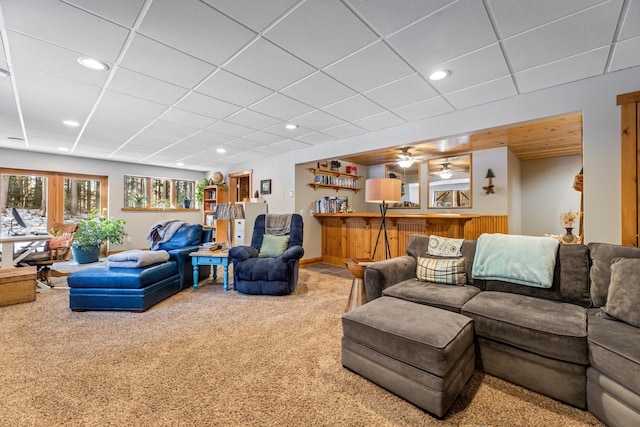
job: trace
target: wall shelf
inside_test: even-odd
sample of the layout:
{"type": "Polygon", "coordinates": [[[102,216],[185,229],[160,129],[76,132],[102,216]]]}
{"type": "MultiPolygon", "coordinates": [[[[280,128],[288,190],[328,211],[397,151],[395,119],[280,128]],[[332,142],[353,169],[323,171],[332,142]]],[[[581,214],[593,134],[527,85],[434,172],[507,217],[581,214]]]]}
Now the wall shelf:
{"type": "Polygon", "coordinates": [[[314,168],[308,168],[314,176],[314,182],[307,184],[315,189],[313,190],[320,188],[340,190],[347,190],[357,192],[361,189],[356,187],[358,181],[362,176],[343,173],[329,170],[314,168]]]}

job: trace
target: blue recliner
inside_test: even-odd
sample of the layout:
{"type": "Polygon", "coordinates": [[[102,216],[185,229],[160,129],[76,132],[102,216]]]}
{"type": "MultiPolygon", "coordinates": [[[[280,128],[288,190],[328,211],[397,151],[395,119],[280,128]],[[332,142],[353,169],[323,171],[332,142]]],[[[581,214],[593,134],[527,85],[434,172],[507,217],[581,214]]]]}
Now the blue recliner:
{"type": "Polygon", "coordinates": [[[274,258],[262,258],[258,257],[265,232],[265,214],[256,217],[250,246],[238,246],[230,249],[229,256],[233,264],[233,271],[234,289],[239,292],[248,294],[286,295],[294,292],[298,279],[299,261],[305,253],[302,246],[303,238],[303,218],[298,214],[293,214],[291,220],[288,247],[280,257],[274,258]]]}

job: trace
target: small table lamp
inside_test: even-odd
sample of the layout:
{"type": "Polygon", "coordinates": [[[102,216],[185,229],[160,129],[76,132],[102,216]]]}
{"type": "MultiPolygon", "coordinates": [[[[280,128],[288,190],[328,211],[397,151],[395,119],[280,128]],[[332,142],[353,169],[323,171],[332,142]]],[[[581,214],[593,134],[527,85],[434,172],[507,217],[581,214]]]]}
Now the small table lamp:
{"type": "Polygon", "coordinates": [[[231,221],[234,219],[245,219],[245,214],[244,209],[242,204],[231,203],[227,203],[218,205],[216,209],[216,220],[227,220],[227,247],[230,247],[232,242],[231,227],[231,221]]]}
{"type": "Polygon", "coordinates": [[[373,178],[366,180],[365,187],[365,199],[367,203],[378,203],[380,206],[381,218],[381,222],[376,241],[372,258],[375,258],[377,247],[382,230],[384,230],[385,260],[391,257],[386,226],[386,214],[389,203],[398,203],[401,199],[401,180],[393,178],[373,178]]]}

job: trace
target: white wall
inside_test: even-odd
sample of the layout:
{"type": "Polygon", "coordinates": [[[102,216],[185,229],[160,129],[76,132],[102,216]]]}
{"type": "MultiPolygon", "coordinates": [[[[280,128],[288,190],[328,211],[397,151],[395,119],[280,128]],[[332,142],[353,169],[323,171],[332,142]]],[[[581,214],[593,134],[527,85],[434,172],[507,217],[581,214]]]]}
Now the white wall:
{"type": "MultiPolygon", "coordinates": [[[[619,71],[489,103],[411,123],[286,153],[278,154],[267,160],[261,159],[236,165],[233,170],[254,169],[254,186],[259,175],[275,174],[283,182],[274,182],[274,186],[285,188],[294,187],[295,173],[294,165],[332,157],[338,158],[351,154],[453,135],[571,112],[583,111],[583,142],[585,222],[585,241],[620,243],[620,110],[616,103],[617,94],[640,90],[640,66],[619,71]],[[606,169],[606,174],[597,173],[606,169]]],[[[503,201],[498,197],[477,195],[483,188],[474,184],[474,212],[477,208],[479,213],[507,213],[509,209],[506,194],[503,201]]],[[[292,211],[294,207],[294,200],[275,195],[273,202],[278,209],[292,211]]],[[[496,173],[497,190],[507,185],[507,171],[506,166],[504,171],[496,173]]],[[[491,163],[480,162],[474,153],[474,170],[485,174],[491,163]]]]}
{"type": "Polygon", "coordinates": [[[36,153],[0,148],[0,168],[7,168],[57,172],[63,172],[92,175],[107,176],[109,180],[108,208],[109,215],[117,219],[125,219],[127,222],[125,227],[131,242],[126,242],[120,246],[111,246],[109,250],[122,250],[138,248],[145,248],[149,246],[145,238],[148,231],[153,224],[163,219],[180,219],[192,223],[200,223],[202,219],[200,210],[194,211],[170,211],[166,212],[156,211],[122,211],[124,200],[124,174],[131,174],[144,176],[192,180],[199,181],[206,176],[202,173],[170,168],[165,168],[128,163],[97,160],[68,156],[36,153]]]}
{"type": "MultiPolygon", "coordinates": [[[[560,223],[560,215],[570,210],[576,212],[580,211],[580,203],[581,193],[573,189],[574,176],[581,170],[581,156],[567,156],[555,158],[525,161],[521,161],[522,185],[522,233],[529,235],[564,234],[565,230],[560,223]]],[[[578,221],[575,225],[574,234],[578,234],[578,221]]]]}

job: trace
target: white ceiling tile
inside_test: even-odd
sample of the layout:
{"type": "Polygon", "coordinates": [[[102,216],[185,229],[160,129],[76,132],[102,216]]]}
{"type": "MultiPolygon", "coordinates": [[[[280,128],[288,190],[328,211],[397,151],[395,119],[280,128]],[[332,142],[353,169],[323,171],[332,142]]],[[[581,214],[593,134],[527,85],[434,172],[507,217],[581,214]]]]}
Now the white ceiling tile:
{"type": "Polygon", "coordinates": [[[122,143],[130,138],[151,122],[152,118],[131,113],[120,109],[108,108],[100,105],[96,110],[91,120],[88,124],[82,138],[94,138],[115,141],[122,143]],[[117,126],[113,125],[117,122],[117,126]]]}
{"type": "Polygon", "coordinates": [[[274,90],[278,90],[292,83],[313,72],[314,68],[296,58],[282,49],[263,39],[259,39],[230,62],[224,68],[238,75],[274,90]]]}
{"type": "Polygon", "coordinates": [[[328,74],[350,87],[361,92],[371,89],[406,76],[415,72],[383,42],[378,42],[332,65],[324,70],[328,74]]]}
{"type": "Polygon", "coordinates": [[[254,37],[255,33],[245,28],[198,0],[182,0],[178,2],[171,0],[154,0],[149,9],[140,27],[139,32],[181,51],[216,65],[220,65],[254,37]]]}
{"type": "Polygon", "coordinates": [[[245,0],[241,1],[233,0],[202,0],[247,26],[258,32],[262,30],[280,16],[288,9],[299,0],[269,0],[268,2],[263,0],[245,0]]]}
{"type": "Polygon", "coordinates": [[[164,133],[168,135],[180,137],[186,137],[194,134],[201,129],[170,122],[162,120],[157,120],[149,126],[148,130],[164,133]]]}
{"type": "Polygon", "coordinates": [[[204,151],[209,149],[217,143],[209,141],[200,138],[202,134],[198,134],[198,135],[191,137],[185,139],[176,144],[176,149],[182,152],[191,153],[204,151]]]}
{"type": "Polygon", "coordinates": [[[132,141],[134,143],[140,145],[144,145],[146,144],[151,147],[155,147],[157,143],[158,144],[162,144],[163,147],[169,143],[176,142],[180,137],[163,132],[155,130],[150,126],[137,135],[132,141]]]}
{"type": "Polygon", "coordinates": [[[104,107],[127,112],[134,113],[138,115],[152,117],[156,117],[168,108],[166,105],[160,104],[108,90],[104,94],[99,104],[104,107]]]}
{"type": "Polygon", "coordinates": [[[410,122],[419,120],[435,116],[449,112],[454,111],[453,107],[449,104],[441,97],[436,97],[395,109],[394,108],[393,112],[404,119],[410,122]]]}
{"type": "Polygon", "coordinates": [[[20,65],[81,82],[99,87],[103,85],[108,77],[108,73],[104,72],[96,72],[81,66],[76,60],[80,55],[76,52],[35,39],[12,31],[8,31],[8,38],[11,44],[11,53],[13,65],[20,65]]]}
{"type": "Polygon", "coordinates": [[[217,120],[206,116],[200,115],[182,110],[177,108],[171,108],[161,116],[161,119],[171,122],[193,127],[198,128],[203,128],[208,126],[212,124],[217,120]]]}
{"type": "Polygon", "coordinates": [[[266,37],[283,48],[316,67],[321,68],[371,43],[377,39],[376,35],[368,28],[343,4],[337,0],[307,0],[265,33],[266,37]]]}
{"type": "Polygon", "coordinates": [[[283,93],[293,98],[318,108],[340,101],[356,94],[356,92],[323,73],[319,72],[283,90],[283,93]]]}
{"type": "Polygon", "coordinates": [[[415,74],[408,77],[378,88],[368,91],[365,95],[372,100],[388,109],[391,109],[410,104],[439,95],[421,76],[415,74]]]}
{"type": "MultiPolygon", "coordinates": [[[[237,139],[230,142],[228,144],[233,146],[247,150],[252,150],[269,144],[262,143],[244,138],[241,139],[237,139]]],[[[279,138],[278,136],[279,140],[281,140],[280,136],[279,138]]]]}
{"type": "Polygon", "coordinates": [[[364,129],[350,123],[347,123],[330,128],[324,130],[322,132],[339,139],[366,133],[364,129]]]}
{"type": "Polygon", "coordinates": [[[291,121],[296,124],[313,130],[321,130],[328,127],[332,127],[344,123],[344,121],[322,111],[317,110],[301,116],[297,117],[291,121]]]}
{"type": "Polygon", "coordinates": [[[274,144],[272,145],[264,146],[256,148],[254,151],[262,153],[269,155],[274,155],[284,153],[290,151],[286,146],[278,144],[274,144]]]}
{"type": "Polygon", "coordinates": [[[273,93],[273,91],[264,87],[221,69],[220,69],[202,84],[196,88],[196,91],[237,105],[249,105],[273,93]]]}
{"type": "Polygon", "coordinates": [[[265,129],[265,131],[273,134],[278,135],[284,138],[293,138],[297,136],[303,135],[312,131],[309,129],[299,126],[295,129],[292,130],[286,129],[284,123],[280,123],[265,129]]]}
{"type": "Polygon", "coordinates": [[[387,0],[347,0],[347,2],[371,25],[381,34],[386,36],[417,20],[434,12],[452,2],[452,0],[431,0],[427,1],[405,0],[394,0],[391,2],[387,0]]]}
{"type": "Polygon", "coordinates": [[[566,16],[594,5],[602,2],[602,0],[562,0],[564,1],[549,0],[523,1],[487,0],[494,15],[496,23],[500,31],[501,36],[506,38],[566,16]]]}
{"type": "MultiPolygon", "coordinates": [[[[12,85],[10,79],[4,78],[0,78],[0,114],[5,114],[18,115],[17,105],[16,104],[12,85]]],[[[0,64],[0,68],[2,68],[4,64],[0,64]]]]}
{"type": "Polygon", "coordinates": [[[640,36],[640,1],[636,0],[631,0],[628,9],[627,14],[624,18],[624,22],[622,28],[620,32],[619,40],[623,40],[634,37],[640,36]]]}
{"type": "Polygon", "coordinates": [[[444,96],[456,109],[462,109],[517,95],[517,93],[512,78],[509,76],[500,79],[456,92],[451,93],[444,96]]]}
{"type": "Polygon", "coordinates": [[[449,70],[452,74],[448,77],[438,81],[431,81],[430,84],[441,93],[448,93],[501,77],[508,76],[510,72],[499,44],[497,43],[488,47],[439,65],[433,69],[423,73],[427,76],[436,69],[442,69],[449,70]]]}
{"type": "Polygon", "coordinates": [[[616,43],[613,54],[609,71],[614,71],[622,69],[640,65],[640,37],[634,37],[636,38],[629,39],[616,43]]]}
{"type": "Polygon", "coordinates": [[[388,39],[389,43],[393,46],[419,70],[423,70],[456,57],[496,42],[497,38],[482,2],[473,0],[462,0],[452,4],[441,11],[395,34],[388,39]]]}
{"type": "Polygon", "coordinates": [[[385,112],[354,121],[354,124],[370,131],[372,131],[395,126],[406,123],[406,121],[399,117],[389,112],[385,112]]]}
{"type": "Polygon", "coordinates": [[[615,23],[619,17],[622,0],[612,0],[612,3],[596,7],[580,13],[505,40],[504,45],[513,70],[516,72],[557,60],[564,57],[573,55],[611,44],[615,31],[615,23]]]}
{"type": "Polygon", "coordinates": [[[314,107],[311,107],[279,93],[276,93],[268,97],[251,106],[250,109],[266,114],[270,114],[275,117],[285,120],[289,120],[294,117],[307,113],[315,109],[314,107]]]}
{"type": "Polygon", "coordinates": [[[325,134],[318,132],[313,132],[296,138],[296,139],[313,145],[322,144],[328,142],[333,141],[335,138],[325,134]]]}
{"type": "Polygon", "coordinates": [[[130,95],[151,101],[167,105],[172,104],[187,93],[188,89],[178,86],[120,67],[115,73],[109,85],[110,90],[130,95]]]}
{"type": "Polygon", "coordinates": [[[140,35],[136,35],[131,44],[121,63],[125,67],[138,72],[182,87],[191,88],[201,81],[216,68],[212,65],[140,35]]]}
{"type": "Polygon", "coordinates": [[[112,62],[116,59],[129,33],[129,30],[67,4],[57,1],[22,0],[18,1],[2,1],[2,12],[4,20],[8,28],[84,54],[112,62]]]}
{"type": "Polygon", "coordinates": [[[224,118],[233,113],[240,110],[240,107],[196,92],[192,92],[175,104],[175,107],[194,113],[219,119],[224,118]]]}
{"type": "Polygon", "coordinates": [[[22,137],[22,131],[20,121],[18,115],[8,114],[4,114],[0,113],[0,143],[4,140],[9,137],[22,137]]]}
{"type": "Polygon", "coordinates": [[[272,144],[271,143],[271,147],[276,147],[279,149],[284,149],[284,151],[290,151],[297,150],[310,147],[310,144],[290,139],[278,143],[272,144]]]}
{"type": "Polygon", "coordinates": [[[273,125],[280,122],[280,120],[254,111],[248,110],[243,110],[225,119],[229,122],[254,129],[256,130],[260,130],[273,125]]]}
{"type": "Polygon", "coordinates": [[[269,133],[259,131],[261,132],[255,132],[247,135],[243,137],[243,139],[252,141],[262,144],[260,145],[270,144],[281,141],[284,139],[282,136],[276,135],[269,133]]]}
{"type": "Polygon", "coordinates": [[[144,0],[112,0],[106,1],[84,0],[66,0],[68,2],[126,27],[131,27],[141,10],[144,0]]]}
{"type": "Polygon", "coordinates": [[[379,113],[384,111],[384,109],[361,95],[358,95],[326,107],[323,110],[346,121],[351,121],[379,113]]]}
{"type": "Polygon", "coordinates": [[[568,82],[598,75],[603,73],[605,68],[609,51],[609,46],[548,64],[526,70],[515,74],[518,85],[521,92],[528,92],[553,86],[568,82]]]}
{"type": "Polygon", "coordinates": [[[250,128],[225,121],[219,121],[207,127],[207,130],[222,134],[227,135],[234,137],[241,137],[248,134],[255,132],[255,129],[250,128]]]}
{"type": "Polygon", "coordinates": [[[212,131],[208,130],[203,131],[195,137],[200,140],[206,141],[212,143],[221,144],[233,140],[234,138],[233,136],[227,135],[212,131]]]}

